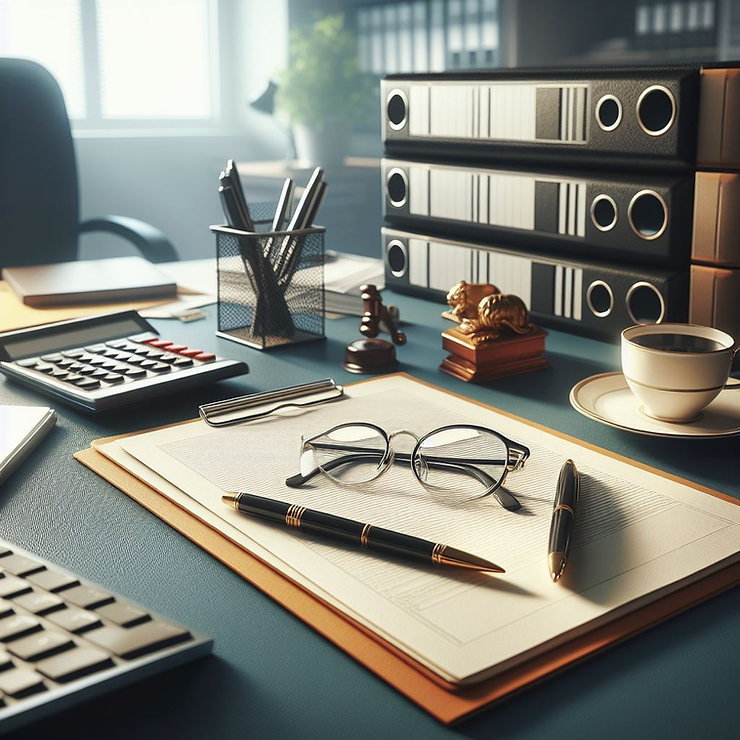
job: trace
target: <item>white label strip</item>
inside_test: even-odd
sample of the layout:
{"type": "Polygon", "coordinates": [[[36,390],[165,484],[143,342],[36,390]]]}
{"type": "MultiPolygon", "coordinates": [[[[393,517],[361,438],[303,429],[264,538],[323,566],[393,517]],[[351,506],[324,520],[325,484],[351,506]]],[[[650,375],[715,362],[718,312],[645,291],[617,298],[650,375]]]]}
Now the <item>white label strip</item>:
{"type": "Polygon", "coordinates": [[[583,269],[574,269],[573,294],[573,318],[578,321],[582,320],[583,288],[583,269]]]}
{"type": "Polygon", "coordinates": [[[572,318],[573,290],[573,268],[565,267],[564,270],[565,281],[564,288],[563,313],[565,318],[572,318]]]}
{"type": "Polygon", "coordinates": [[[409,281],[411,285],[422,287],[428,287],[427,256],[428,250],[426,241],[419,239],[408,239],[409,261],[409,281]]]}
{"type": "Polygon", "coordinates": [[[562,316],[563,312],[563,308],[562,304],[563,300],[563,268],[560,264],[555,267],[554,303],[553,308],[553,314],[556,316],[562,316]]]}
{"type": "Polygon", "coordinates": [[[413,167],[409,169],[409,212],[414,215],[429,216],[429,171],[421,168],[413,167]]]}
{"type": "Polygon", "coordinates": [[[415,85],[410,88],[409,95],[409,104],[408,119],[409,131],[412,136],[428,136],[430,132],[429,129],[430,107],[430,88],[427,86],[415,85]]]}

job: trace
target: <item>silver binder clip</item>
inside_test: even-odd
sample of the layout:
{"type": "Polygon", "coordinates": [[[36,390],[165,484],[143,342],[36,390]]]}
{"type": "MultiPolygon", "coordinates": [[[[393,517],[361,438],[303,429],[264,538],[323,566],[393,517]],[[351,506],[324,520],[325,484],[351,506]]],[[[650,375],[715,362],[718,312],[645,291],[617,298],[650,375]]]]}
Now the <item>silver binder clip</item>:
{"type": "Polygon", "coordinates": [[[224,427],[268,416],[281,409],[290,407],[301,408],[338,400],[344,396],[344,386],[337,385],[332,378],[264,392],[256,393],[203,405],[199,407],[199,415],[211,427],[224,427]]]}

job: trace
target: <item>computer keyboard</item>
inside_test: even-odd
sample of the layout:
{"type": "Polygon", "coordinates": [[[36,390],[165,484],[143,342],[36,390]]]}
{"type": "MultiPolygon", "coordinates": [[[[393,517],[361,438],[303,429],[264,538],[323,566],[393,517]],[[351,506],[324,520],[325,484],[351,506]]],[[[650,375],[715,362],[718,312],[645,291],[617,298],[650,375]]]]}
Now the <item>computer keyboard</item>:
{"type": "Polygon", "coordinates": [[[105,692],[209,653],[212,647],[211,640],[30,553],[0,539],[0,732],[5,732],[105,692]]]}

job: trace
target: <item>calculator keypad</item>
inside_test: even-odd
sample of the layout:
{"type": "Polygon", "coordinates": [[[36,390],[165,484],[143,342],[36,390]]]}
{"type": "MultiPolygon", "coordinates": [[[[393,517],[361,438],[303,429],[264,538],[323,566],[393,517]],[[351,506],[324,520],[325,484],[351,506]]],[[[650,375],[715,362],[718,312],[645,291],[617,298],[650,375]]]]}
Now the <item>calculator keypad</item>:
{"type": "Polygon", "coordinates": [[[113,386],[119,386],[152,377],[160,376],[214,361],[215,355],[152,336],[138,338],[120,339],[16,361],[16,365],[64,382],[86,391],[113,386]]]}

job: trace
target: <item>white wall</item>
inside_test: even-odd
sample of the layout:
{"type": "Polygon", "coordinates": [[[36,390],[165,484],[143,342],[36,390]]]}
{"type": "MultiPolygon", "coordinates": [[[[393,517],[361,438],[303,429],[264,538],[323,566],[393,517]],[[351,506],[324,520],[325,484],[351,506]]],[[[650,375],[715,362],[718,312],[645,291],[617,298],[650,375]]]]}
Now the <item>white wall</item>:
{"type": "MultiPolygon", "coordinates": [[[[183,260],[214,254],[214,240],[208,229],[209,225],[224,222],[218,196],[218,176],[229,158],[239,161],[283,158],[287,145],[283,137],[270,120],[261,118],[251,128],[253,132],[227,135],[154,137],[75,138],[82,220],[112,214],[138,218],[160,228],[168,237],[183,260]]],[[[81,258],[135,254],[136,250],[120,237],[100,234],[87,234],[81,239],[81,258]]]]}

